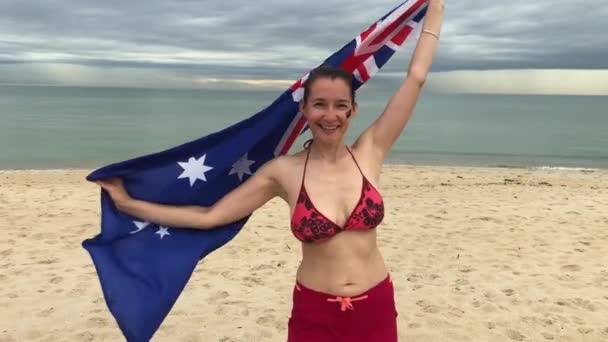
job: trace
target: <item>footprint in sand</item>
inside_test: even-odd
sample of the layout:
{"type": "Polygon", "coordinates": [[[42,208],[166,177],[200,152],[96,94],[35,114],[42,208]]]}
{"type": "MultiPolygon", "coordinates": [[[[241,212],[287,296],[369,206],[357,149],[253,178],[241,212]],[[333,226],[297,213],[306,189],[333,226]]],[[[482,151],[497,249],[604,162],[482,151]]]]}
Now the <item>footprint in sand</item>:
{"type": "Polygon", "coordinates": [[[408,328],[415,329],[420,328],[421,326],[421,324],[417,323],[410,323],[409,325],[408,323],[408,328]]]}
{"type": "Polygon", "coordinates": [[[276,320],[274,316],[272,315],[264,315],[260,317],[256,320],[256,322],[257,324],[265,327],[268,327],[272,325],[273,322],[274,324],[276,320]]]}
{"type": "Polygon", "coordinates": [[[264,264],[260,264],[262,265],[255,266],[251,268],[251,271],[257,271],[266,270],[268,269],[273,270],[274,268],[274,267],[264,264]]]}
{"type": "Polygon", "coordinates": [[[465,312],[465,311],[457,307],[456,307],[449,305],[448,306],[448,313],[452,315],[457,317],[461,317],[465,312]]]}
{"type": "Polygon", "coordinates": [[[416,305],[420,306],[424,312],[429,313],[437,313],[440,311],[439,307],[428,302],[423,300],[421,300],[416,302],[416,305]]]}
{"type": "Polygon", "coordinates": [[[471,267],[467,266],[462,266],[464,267],[459,268],[459,272],[465,273],[469,273],[475,271],[475,269],[471,267]]]}
{"type": "Polygon", "coordinates": [[[208,301],[210,304],[214,304],[221,300],[226,298],[229,297],[229,293],[226,291],[216,291],[215,293],[211,295],[208,299],[208,301]]]}
{"type": "Polygon", "coordinates": [[[483,294],[486,299],[490,301],[494,301],[496,299],[497,295],[493,290],[487,290],[489,291],[485,291],[483,294]]]}
{"type": "Polygon", "coordinates": [[[509,328],[506,332],[507,337],[508,337],[513,340],[519,341],[523,341],[525,338],[525,336],[523,335],[518,331],[510,329],[509,328]]]}
{"type": "Polygon", "coordinates": [[[581,327],[577,329],[578,332],[582,334],[589,334],[593,332],[593,329],[585,327],[581,327]]]}
{"type": "Polygon", "coordinates": [[[62,282],[63,278],[61,276],[57,276],[52,278],[49,280],[49,283],[54,284],[58,284],[62,282]]]}
{"type": "Polygon", "coordinates": [[[406,278],[408,282],[409,281],[412,282],[416,282],[422,279],[423,278],[422,275],[415,273],[409,273],[406,278]]]}
{"type": "Polygon", "coordinates": [[[81,296],[85,294],[87,288],[87,284],[80,283],[77,287],[72,289],[68,294],[69,297],[77,297],[81,296]]]}
{"type": "Polygon", "coordinates": [[[576,316],[571,316],[571,320],[576,324],[580,325],[584,325],[585,323],[586,322],[582,319],[576,316]]]}
{"type": "Polygon", "coordinates": [[[540,334],[547,340],[553,340],[554,338],[554,336],[553,335],[549,333],[544,332],[540,334]]]}
{"type": "Polygon", "coordinates": [[[51,308],[41,311],[36,315],[39,317],[47,317],[51,315],[54,311],[54,309],[52,306],[51,308]]]}
{"type": "Polygon", "coordinates": [[[570,271],[574,272],[581,271],[582,269],[582,267],[578,265],[565,265],[561,267],[562,272],[563,271],[570,271]]]}
{"type": "Polygon", "coordinates": [[[510,289],[503,289],[502,292],[507,296],[512,296],[514,294],[514,290],[510,289]]]}
{"type": "Polygon", "coordinates": [[[86,325],[91,328],[99,328],[106,327],[108,324],[107,320],[105,318],[97,317],[93,317],[89,319],[88,318],[86,325]]]}
{"type": "Polygon", "coordinates": [[[564,274],[566,275],[552,276],[561,281],[570,282],[577,280],[576,278],[569,274],[564,274]]]}
{"type": "Polygon", "coordinates": [[[244,286],[245,285],[248,286],[252,286],[256,287],[260,285],[262,286],[264,285],[264,281],[261,278],[252,276],[247,276],[242,278],[245,282],[244,286]]]}
{"type": "Polygon", "coordinates": [[[424,216],[427,218],[437,220],[447,220],[447,219],[443,217],[430,214],[424,216]]]}
{"type": "Polygon", "coordinates": [[[465,279],[457,279],[455,282],[456,285],[459,285],[464,286],[469,284],[469,281],[465,279]]]}
{"type": "MultiPolygon", "coordinates": [[[[227,337],[224,337],[220,338],[219,342],[237,342],[237,341],[232,339],[232,338],[227,337]]],[[[197,339],[196,341],[198,341],[197,339]]]]}
{"type": "Polygon", "coordinates": [[[594,312],[597,310],[595,305],[588,300],[587,300],[580,298],[576,298],[571,302],[575,305],[582,308],[592,312],[594,312]]]}
{"type": "Polygon", "coordinates": [[[75,335],[78,337],[74,340],[81,341],[91,341],[95,340],[95,335],[90,332],[86,331],[75,335]]]}
{"type": "Polygon", "coordinates": [[[47,259],[40,261],[34,263],[37,264],[47,265],[56,263],[59,260],[55,259],[47,259]]]}
{"type": "Polygon", "coordinates": [[[484,216],[480,217],[475,217],[470,220],[475,221],[481,221],[497,223],[502,223],[502,221],[498,219],[491,217],[484,216]]]}

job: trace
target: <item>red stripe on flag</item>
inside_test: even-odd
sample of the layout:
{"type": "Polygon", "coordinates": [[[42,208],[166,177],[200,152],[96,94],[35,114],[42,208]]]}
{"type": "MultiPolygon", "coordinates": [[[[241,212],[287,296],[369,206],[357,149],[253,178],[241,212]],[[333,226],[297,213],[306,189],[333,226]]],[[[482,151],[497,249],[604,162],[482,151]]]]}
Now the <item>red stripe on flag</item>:
{"type": "Polygon", "coordinates": [[[353,54],[348,57],[340,66],[343,69],[351,73],[353,73],[371,54],[367,54],[356,56],[353,54]]]}
{"type": "Polygon", "coordinates": [[[413,30],[412,26],[407,25],[391,39],[392,42],[400,46],[403,44],[409,35],[413,30]]]}
{"type": "Polygon", "coordinates": [[[377,25],[375,22],[374,24],[369,27],[371,28],[369,28],[365,31],[360,34],[361,38],[361,41],[365,40],[375,29],[377,25]]]}
{"type": "MultiPolygon", "coordinates": [[[[398,18],[398,20],[394,21],[379,34],[369,45],[378,44],[379,44],[385,41],[388,36],[393,33],[393,32],[401,23],[398,18]]],[[[402,14],[402,16],[400,18],[404,16],[402,14]]]]}
{"type": "Polygon", "coordinates": [[[294,91],[298,89],[302,84],[302,80],[301,79],[297,81],[290,87],[290,90],[294,91]]]}
{"type": "Polygon", "coordinates": [[[370,76],[365,65],[363,64],[362,64],[356,69],[359,71],[361,78],[361,79],[363,82],[367,82],[370,78],[370,76]]]}
{"type": "Polygon", "coordinates": [[[307,120],[305,116],[302,115],[301,117],[292,131],[280,151],[280,155],[283,155],[287,153],[299,135],[301,131],[306,123],[307,120]]]}
{"type": "Polygon", "coordinates": [[[425,4],[428,0],[419,0],[413,5],[404,13],[397,19],[390,24],[380,35],[373,40],[371,44],[377,44],[383,42],[396,28],[404,19],[409,17],[418,10],[421,6],[425,4]]]}

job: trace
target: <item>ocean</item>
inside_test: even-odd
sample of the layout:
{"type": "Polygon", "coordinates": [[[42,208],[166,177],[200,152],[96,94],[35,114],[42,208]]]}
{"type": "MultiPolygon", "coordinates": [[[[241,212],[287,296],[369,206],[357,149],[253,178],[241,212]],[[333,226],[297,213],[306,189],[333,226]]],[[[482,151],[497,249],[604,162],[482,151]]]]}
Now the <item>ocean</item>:
{"type": "MultiPolygon", "coordinates": [[[[43,86],[0,86],[0,169],[34,169],[93,168],[170,148],[221,129],[254,114],[272,102],[282,91],[128,89],[43,86]]],[[[608,97],[576,96],[487,95],[440,94],[425,92],[419,101],[413,117],[386,159],[387,164],[506,167],[608,168],[608,97]]],[[[358,92],[359,114],[352,123],[347,138],[349,143],[381,113],[392,92],[371,87],[358,92]]],[[[290,151],[295,152],[309,136],[307,132],[290,151]]]]}

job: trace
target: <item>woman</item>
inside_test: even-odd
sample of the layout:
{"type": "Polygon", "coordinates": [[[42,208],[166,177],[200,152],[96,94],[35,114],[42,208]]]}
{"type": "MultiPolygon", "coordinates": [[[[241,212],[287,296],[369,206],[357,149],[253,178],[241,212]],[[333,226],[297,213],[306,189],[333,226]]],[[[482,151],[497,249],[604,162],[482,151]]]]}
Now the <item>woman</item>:
{"type": "Polygon", "coordinates": [[[210,207],[161,205],[132,198],[124,188],[120,179],[110,179],[97,182],[110,194],[119,210],[138,218],[164,226],[209,229],[233,222],[248,215],[277,195],[288,203],[292,215],[291,226],[293,233],[302,243],[303,257],[297,272],[293,295],[293,305],[288,331],[288,342],[313,341],[397,341],[396,311],[393,288],[387,269],[377,246],[375,228],[382,220],[384,213],[382,198],[377,189],[383,161],[390,148],[401,133],[412,113],[430,67],[439,36],[444,6],[442,0],[430,0],[422,33],[417,45],[405,80],[377,120],[361,134],[351,147],[345,146],[344,137],[351,121],[358,112],[350,73],[335,68],[322,67],[312,71],[305,85],[304,96],[300,104],[300,110],[307,118],[313,139],[306,144],[304,150],[289,156],[280,156],[266,163],[247,181],[210,207]]]}

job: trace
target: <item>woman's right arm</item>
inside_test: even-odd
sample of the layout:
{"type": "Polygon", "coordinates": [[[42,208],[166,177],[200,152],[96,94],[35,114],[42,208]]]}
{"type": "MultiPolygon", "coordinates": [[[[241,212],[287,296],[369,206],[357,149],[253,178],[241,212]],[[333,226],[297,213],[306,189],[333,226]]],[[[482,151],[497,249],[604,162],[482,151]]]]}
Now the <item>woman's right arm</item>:
{"type": "Polygon", "coordinates": [[[252,177],[219,200],[212,207],[194,206],[181,206],[167,205],[149,202],[132,198],[125,189],[120,179],[114,178],[97,182],[112,198],[118,210],[142,220],[173,228],[191,228],[205,230],[221,226],[236,221],[245,217],[282,192],[277,176],[277,159],[273,159],[260,168],[252,177]]]}

